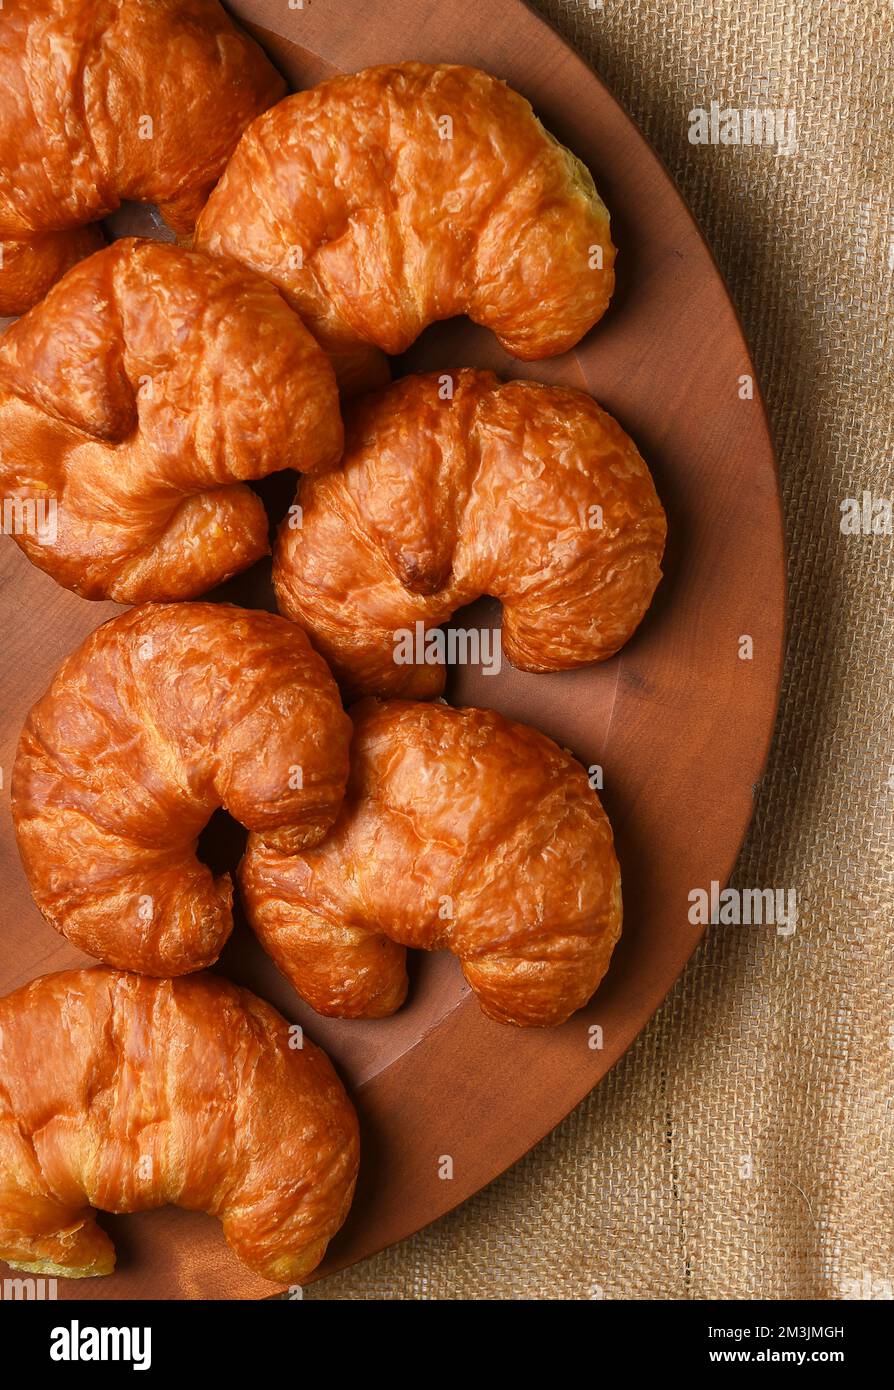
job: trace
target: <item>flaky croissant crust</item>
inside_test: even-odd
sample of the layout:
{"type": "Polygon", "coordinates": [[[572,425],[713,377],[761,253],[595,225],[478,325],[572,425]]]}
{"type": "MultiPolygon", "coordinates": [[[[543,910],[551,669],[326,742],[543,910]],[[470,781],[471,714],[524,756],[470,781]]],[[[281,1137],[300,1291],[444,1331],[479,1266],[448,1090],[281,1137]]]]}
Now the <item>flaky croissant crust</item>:
{"type": "Polygon", "coordinates": [[[320,347],[273,287],[249,270],[166,244],[125,238],[72,269],[45,299],[0,337],[0,485],[3,495],[33,506],[34,516],[14,536],[33,562],[83,597],[131,602],[194,598],[268,553],[268,520],[261,500],[244,483],[288,466],[309,474],[337,463],[344,437],[334,373],[320,347]],[[38,503],[45,524],[52,508],[53,527],[36,525],[38,503]]]}
{"type": "Polygon", "coordinates": [[[396,1011],[406,995],[405,947],[454,952],[485,1013],[504,1023],[546,1026],[561,1023],[589,1000],[603,976],[621,929],[620,875],[609,824],[582,765],[542,734],[487,710],[408,702],[367,700],[354,707],[351,771],[344,804],[330,835],[313,848],[287,856],[252,834],[238,874],[249,922],[287,979],[318,1012],[343,1017],[382,1017],[396,1011]]]}
{"type": "Polygon", "coordinates": [[[353,1108],[326,1056],[305,1038],[302,1045],[274,1009],[245,990],[211,975],[181,980],[154,980],[99,967],[44,976],[0,1000],[0,1258],[19,1269],[71,1278],[109,1274],[116,1252],[92,1211],[137,1212],[171,1203],[217,1215],[233,1251],[256,1273],[282,1283],[298,1283],[315,1268],[350,1207],[358,1165],[358,1127],[353,1108]]]}
{"type": "Polygon", "coordinates": [[[197,245],[255,267],[282,288],[334,359],[341,381],[349,387],[379,385],[365,345],[399,354],[432,322],[463,313],[494,331],[505,349],[518,358],[536,359],[567,351],[603,315],[612,293],[614,255],[607,214],[586,167],[544,129],[523,97],[486,72],[468,67],[407,62],[334,78],[280,102],[247,129],[197,224],[197,245]]]}
{"type": "Polygon", "coordinates": [[[667,524],[648,469],[625,431],[584,392],[523,381],[503,383],[490,372],[465,370],[403,378],[386,390],[351,403],[345,413],[346,447],[341,469],[321,479],[303,479],[299,491],[301,526],[286,519],[275,546],[274,583],[280,610],[304,626],[350,696],[376,693],[426,698],[444,689],[444,666],[395,663],[398,632],[439,626],[459,608],[486,593],[503,601],[502,649],[513,663],[528,672],[563,670],[608,658],[626,642],[644,616],[659,580],[667,524]]]}
{"type": "Polygon", "coordinates": [[[315,842],[329,829],[339,809],[347,776],[351,726],[328,670],[299,628],[274,614],[200,603],[139,606],[101,626],[63,663],[46,693],[30,712],[20,738],[11,785],[12,814],[21,856],[35,901],[47,920],[78,947],[109,964],[155,975],[180,975],[213,963],[232,929],[230,877],[216,877],[196,857],[197,836],[215,809],[224,806],[234,818],[289,851],[315,842]]]}
{"type": "Polygon", "coordinates": [[[285,84],[255,42],[235,27],[216,0],[102,0],[7,0],[0,22],[0,267],[0,315],[20,314],[37,301],[71,264],[103,244],[99,229],[83,227],[115,211],[124,200],[156,203],[174,232],[190,234],[199,211],[247,123],[285,93],[285,84]]]}

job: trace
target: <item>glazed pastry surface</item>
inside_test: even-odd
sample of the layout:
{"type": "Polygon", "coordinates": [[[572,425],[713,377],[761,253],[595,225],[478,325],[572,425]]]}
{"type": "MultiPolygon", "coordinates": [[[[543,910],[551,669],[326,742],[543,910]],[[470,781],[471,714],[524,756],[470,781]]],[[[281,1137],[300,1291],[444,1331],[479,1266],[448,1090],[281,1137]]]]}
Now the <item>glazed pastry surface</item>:
{"type": "Polygon", "coordinates": [[[255,43],[232,23],[216,0],[6,0],[0,24],[0,315],[19,315],[32,306],[71,265],[103,244],[102,233],[91,224],[115,211],[124,200],[156,204],[175,234],[190,235],[200,210],[246,125],[285,92],[285,83],[255,43]]]}
{"type": "Polygon", "coordinates": [[[589,396],[578,390],[521,381],[504,383],[491,373],[467,369],[410,377],[347,406],[346,451],[340,470],[300,484],[301,527],[285,520],[275,546],[274,581],[279,609],[306,628],[349,697],[376,694],[427,698],[444,690],[445,665],[399,664],[397,633],[437,627],[462,606],[487,593],[503,604],[502,650],[514,665],[533,673],[568,669],[609,658],[627,641],[643,618],[659,580],[667,523],[647,467],[626,432],[589,396]]]}
{"type": "Polygon", "coordinates": [[[452,950],[486,1014],[501,1022],[540,1026],[558,1025],[589,1001],[604,974],[622,926],[620,875],[610,826],[582,765],[542,734],[487,710],[410,702],[365,700],[351,711],[354,726],[348,791],[334,828],[319,845],[289,856],[252,834],[238,875],[249,922],[285,976],[318,1013],[350,1018],[386,1017],[402,1005],[407,991],[406,948],[452,950]]]}
{"type": "Polygon", "coordinates": [[[156,980],[101,967],[43,976],[0,1000],[0,1257],[17,1269],[69,1278],[105,1275],[113,1271],[116,1251],[92,1211],[135,1212],[172,1204],[217,1215],[232,1250],[256,1273],[281,1283],[298,1283],[315,1268],[350,1207],[358,1165],[358,1126],[353,1108],[326,1055],[305,1038],[299,1050],[285,1020],[268,1004],[217,976],[205,975],[182,980],[156,980]]]}
{"type": "Polygon", "coordinates": [[[287,853],[318,841],[331,826],[340,806],[347,776],[351,726],[326,665],[297,626],[275,615],[223,605],[196,604],[138,606],[98,628],[61,666],[44,697],[32,708],[21,734],[11,784],[12,814],[21,856],[35,901],[47,920],[76,946],[109,964],[154,975],[181,975],[215,961],[232,929],[230,876],[216,877],[196,856],[197,835],[218,806],[287,853]]]}
{"type": "Polygon", "coordinates": [[[195,598],[268,553],[268,522],[263,503],[245,483],[286,467],[312,473],[337,463],[344,439],[332,366],[311,335],[271,284],[244,268],[163,243],[124,238],[69,271],[43,301],[0,336],[0,485],[4,497],[18,499],[23,518],[14,537],[32,562],[83,597],[128,603],[195,598]]]}
{"type": "Polygon", "coordinates": [[[463,313],[493,331],[509,354],[526,360],[552,356],[572,348],[605,312],[615,283],[609,217],[586,167],[543,128],[525,99],[490,74],[468,67],[408,62],[337,77],[285,99],[248,127],[198,222],[197,245],[251,265],[279,285],[332,357],[341,383],[350,392],[381,384],[387,374],[372,348],[399,355],[431,323],[463,313]]]}

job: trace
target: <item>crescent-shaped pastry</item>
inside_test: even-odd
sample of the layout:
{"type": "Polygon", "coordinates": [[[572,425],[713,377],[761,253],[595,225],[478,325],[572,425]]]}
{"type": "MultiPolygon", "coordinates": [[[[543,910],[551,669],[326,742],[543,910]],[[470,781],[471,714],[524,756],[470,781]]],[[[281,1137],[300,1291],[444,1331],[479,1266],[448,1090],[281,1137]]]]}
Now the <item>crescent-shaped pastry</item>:
{"type": "Polygon", "coordinates": [[[200,603],[140,606],[102,625],[63,663],[47,691],[30,712],[20,738],[11,784],[12,814],[21,856],[35,901],[47,920],[76,946],[106,963],[155,975],[180,975],[213,963],[232,929],[230,877],[216,877],[196,857],[196,838],[214,810],[220,808],[288,853],[317,842],[334,823],[347,777],[351,726],[328,670],[298,627],[271,613],[200,603]]]}
{"type": "Polygon", "coordinates": [[[102,0],[11,0],[0,17],[0,315],[18,315],[35,303],[72,264],[104,244],[99,227],[87,226],[115,211],[124,200],[156,204],[173,232],[187,236],[246,124],[285,93],[285,84],[258,46],[232,23],[216,0],[102,0]]]}
{"type": "Polygon", "coordinates": [[[96,1222],[94,1209],[124,1214],[174,1204],[218,1216],[231,1249],[255,1272],[278,1283],[299,1284],[316,1266],[348,1212],[356,1180],[359,1148],[357,1119],[351,1104],[325,1053],[298,1035],[268,1003],[211,974],[182,980],[155,980],[100,967],[43,976],[0,1000],[0,1259],[19,1269],[68,1279],[110,1274],[116,1261],[112,1241],[96,1222]]]}
{"type": "Polygon", "coordinates": [[[552,356],[572,348],[606,311],[614,283],[609,217],[586,167],[544,129],[525,99],[490,74],[468,67],[407,62],[334,78],[280,102],[247,129],[197,224],[197,245],[257,268],[280,287],[333,358],[340,381],[348,392],[382,383],[383,373],[370,348],[398,355],[432,322],[463,314],[492,330],[508,353],[526,360],[552,356]]]}
{"type": "Polygon", "coordinates": [[[486,593],[503,601],[502,649],[516,666],[531,672],[557,671],[604,660],[626,643],[647,610],[659,578],[667,524],[648,469],[625,431],[583,391],[519,381],[502,383],[490,372],[463,370],[447,374],[404,377],[385,391],[352,403],[346,414],[346,450],[341,470],[319,479],[303,479],[298,496],[300,508],[283,523],[275,549],[274,582],[280,610],[304,626],[350,696],[376,693],[427,698],[444,690],[445,665],[404,661],[408,649],[424,655],[424,633],[446,621],[457,609],[486,593]]]}
{"type": "Polygon", "coordinates": [[[124,239],[73,268],[43,301],[0,337],[0,491],[17,510],[11,532],[32,562],[83,597],[131,603],[196,597],[268,553],[268,521],[263,503],[245,483],[286,467],[312,473],[336,464],[344,442],[336,382],[329,360],[272,285],[241,267],[160,242],[124,239]]]}
{"type": "Polygon", "coordinates": [[[621,929],[620,875],[610,826],[582,765],[541,733],[486,710],[409,702],[368,700],[355,707],[350,779],[343,808],[330,834],[316,846],[289,856],[252,834],[238,874],[249,922],[285,977],[319,1013],[344,1017],[383,1018],[401,1006],[407,991],[406,947],[454,952],[485,1013],[497,1020],[521,1025],[556,1026],[586,1004],[602,979],[621,929]]]}

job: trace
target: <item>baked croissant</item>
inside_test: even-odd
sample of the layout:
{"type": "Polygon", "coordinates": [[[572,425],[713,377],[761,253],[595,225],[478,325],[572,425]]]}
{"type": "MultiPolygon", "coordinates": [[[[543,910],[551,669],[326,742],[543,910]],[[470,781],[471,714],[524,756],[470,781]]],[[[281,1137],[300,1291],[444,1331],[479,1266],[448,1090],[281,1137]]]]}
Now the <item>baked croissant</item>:
{"type": "Polygon", "coordinates": [[[19,315],[39,301],[56,282],[75,264],[107,245],[99,225],[90,224],[69,230],[35,233],[27,240],[0,240],[0,317],[19,315]]]}
{"type": "Polygon", "coordinates": [[[196,838],[213,811],[222,805],[235,819],[291,853],[320,839],[334,822],[346,783],[351,727],[330,674],[299,628],[276,615],[219,604],[142,605],[102,625],[63,663],[47,691],[30,712],[20,738],[11,784],[12,813],[20,852],[34,899],[47,920],[76,946],[107,963],[153,975],[180,975],[213,963],[230,933],[232,889],[229,874],[216,878],[196,857],[196,838]]]}
{"type": "Polygon", "coordinates": [[[542,734],[487,710],[400,701],[367,700],[354,707],[351,770],[344,805],[330,834],[316,846],[289,856],[252,834],[238,874],[249,922],[283,974],[319,1013],[344,1017],[383,1017],[397,1010],[406,996],[405,947],[452,950],[486,1014],[504,1023],[545,1026],[560,1024],[590,999],[606,970],[621,928],[620,875],[610,826],[582,765],[542,734]]]}
{"type": "Polygon", "coordinates": [[[344,440],[332,365],[274,287],[246,269],[159,242],[123,239],[75,267],[38,305],[0,337],[0,486],[4,497],[16,499],[22,516],[14,537],[32,562],[87,599],[111,598],[123,603],[189,598],[199,595],[268,552],[268,521],[263,503],[244,482],[287,467],[311,473],[337,463],[344,440]]]}
{"type": "Polygon", "coordinates": [[[432,322],[463,314],[492,330],[508,353],[525,360],[552,356],[572,348],[606,311],[614,283],[609,217],[586,167],[545,130],[524,98],[487,73],[468,67],[407,62],[334,78],[286,99],[249,126],[196,225],[196,244],[257,268],[281,288],[332,357],[342,385],[349,391],[380,384],[384,375],[369,347],[399,355],[432,322]]]}
{"type": "Polygon", "coordinates": [[[115,1249],[92,1211],[133,1212],[174,1204],[219,1216],[230,1247],[256,1273],[281,1283],[298,1283],[314,1269],[347,1214],[355,1186],[359,1148],[357,1120],[352,1106],[325,1053],[295,1033],[272,1007],[245,990],[211,974],[183,980],[155,980],[99,967],[43,976],[0,1000],[0,1257],[15,1268],[69,1278],[110,1274],[115,1264],[115,1249]]]}
{"type": "Polygon", "coordinates": [[[562,670],[606,659],[628,640],[647,609],[658,581],[666,531],[665,518],[647,467],[622,428],[581,390],[517,381],[503,384],[490,372],[464,370],[442,375],[411,376],[350,406],[346,414],[346,449],[341,469],[321,479],[303,479],[298,496],[301,509],[283,523],[275,549],[274,582],[280,610],[304,626],[350,695],[377,693],[425,698],[444,689],[444,664],[402,663],[406,635],[436,627],[463,605],[485,593],[503,600],[502,647],[515,666],[534,672],[562,670]]]}
{"type": "Polygon", "coordinates": [[[0,315],[18,315],[34,304],[75,261],[102,245],[100,229],[84,227],[115,211],[124,200],[155,203],[174,232],[187,235],[246,124],[285,92],[285,84],[254,41],[234,26],[216,0],[103,0],[7,0],[0,21],[0,315]]]}

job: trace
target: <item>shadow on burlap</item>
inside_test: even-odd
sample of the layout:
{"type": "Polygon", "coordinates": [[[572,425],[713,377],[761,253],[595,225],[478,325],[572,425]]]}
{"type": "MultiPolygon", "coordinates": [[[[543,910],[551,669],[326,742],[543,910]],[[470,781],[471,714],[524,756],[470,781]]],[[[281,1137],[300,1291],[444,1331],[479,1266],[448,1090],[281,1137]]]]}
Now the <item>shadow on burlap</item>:
{"type": "Polygon", "coordinates": [[[889,535],[841,535],[841,503],[845,497],[892,496],[892,279],[894,275],[894,183],[890,156],[894,95],[888,69],[894,10],[885,0],[745,0],[604,0],[601,12],[584,0],[542,0],[540,7],[601,74],[659,150],[709,240],[744,320],[774,429],[786,508],[789,546],[790,640],[776,739],[734,885],[795,888],[800,918],[794,937],[777,937],[772,927],[712,927],[665,1006],[606,1080],[550,1137],[500,1180],[418,1236],[307,1291],[308,1299],[597,1298],[646,1299],[877,1297],[894,1278],[892,962],[885,931],[894,921],[891,830],[894,787],[892,590],[894,542],[889,535]],[[689,144],[689,110],[712,102],[795,109],[798,153],[689,144]]]}

